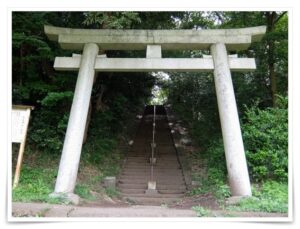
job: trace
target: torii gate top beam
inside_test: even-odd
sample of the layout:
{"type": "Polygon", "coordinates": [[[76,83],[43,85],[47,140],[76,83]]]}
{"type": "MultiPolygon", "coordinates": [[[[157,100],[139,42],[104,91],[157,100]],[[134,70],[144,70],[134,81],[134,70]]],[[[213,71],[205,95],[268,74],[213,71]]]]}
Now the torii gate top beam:
{"type": "Polygon", "coordinates": [[[145,50],[148,45],[161,45],[162,49],[167,50],[198,50],[209,49],[210,46],[215,43],[225,43],[227,50],[245,50],[250,46],[251,42],[260,41],[266,31],[266,26],[262,26],[236,29],[224,29],[202,30],[120,30],[98,29],[77,29],[48,26],[44,26],[44,30],[50,40],[57,41],[63,49],[76,50],[82,50],[85,43],[94,43],[98,45],[101,50],[145,50]]]}

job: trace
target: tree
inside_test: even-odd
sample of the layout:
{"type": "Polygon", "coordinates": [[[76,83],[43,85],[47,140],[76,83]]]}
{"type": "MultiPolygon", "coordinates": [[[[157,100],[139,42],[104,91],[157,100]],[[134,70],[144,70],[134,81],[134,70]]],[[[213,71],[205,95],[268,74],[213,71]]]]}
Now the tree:
{"type": "Polygon", "coordinates": [[[277,106],[277,96],[278,92],[277,85],[277,76],[275,67],[276,63],[276,47],[275,47],[278,42],[279,38],[281,41],[282,37],[287,40],[287,26],[283,31],[281,30],[276,28],[277,25],[280,21],[282,19],[287,15],[287,12],[278,12],[272,11],[274,12],[266,12],[265,15],[267,27],[267,35],[268,33],[267,39],[268,61],[268,65],[269,77],[271,86],[271,90],[273,106],[277,106]]]}

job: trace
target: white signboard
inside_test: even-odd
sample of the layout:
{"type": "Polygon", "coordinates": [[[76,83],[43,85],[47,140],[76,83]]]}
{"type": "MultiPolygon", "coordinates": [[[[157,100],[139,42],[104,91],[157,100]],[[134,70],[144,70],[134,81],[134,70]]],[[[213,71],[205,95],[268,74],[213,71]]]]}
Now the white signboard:
{"type": "Polygon", "coordinates": [[[13,105],[12,114],[12,142],[15,143],[20,143],[20,145],[16,169],[13,185],[13,188],[16,188],[18,184],[20,176],[20,173],[23,156],[25,148],[25,145],[27,130],[29,122],[30,114],[32,108],[33,110],[33,107],[29,106],[17,105],[13,105]]]}
{"type": "Polygon", "coordinates": [[[13,108],[12,111],[12,142],[15,143],[21,143],[23,142],[26,135],[27,127],[29,122],[30,114],[30,109],[32,108],[24,108],[26,109],[18,108],[13,108]]]}

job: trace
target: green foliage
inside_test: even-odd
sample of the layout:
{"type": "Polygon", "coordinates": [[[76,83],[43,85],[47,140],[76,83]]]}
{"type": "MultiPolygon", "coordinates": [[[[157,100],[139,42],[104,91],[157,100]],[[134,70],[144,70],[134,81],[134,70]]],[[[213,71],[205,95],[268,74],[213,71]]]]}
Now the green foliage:
{"type": "Polygon", "coordinates": [[[95,200],[96,198],[91,194],[88,186],[84,185],[76,185],[74,192],[75,194],[80,195],[78,196],[84,199],[91,200],[95,200]]]}
{"type": "Polygon", "coordinates": [[[207,148],[205,152],[200,155],[202,158],[207,160],[207,176],[198,180],[200,183],[199,187],[191,191],[193,195],[197,194],[201,194],[209,192],[213,192],[214,196],[220,201],[222,201],[226,198],[230,196],[230,189],[227,183],[227,172],[226,165],[225,156],[222,139],[220,137],[219,140],[211,141],[211,145],[207,148]]]}
{"type": "Polygon", "coordinates": [[[189,124],[191,134],[194,138],[202,147],[206,147],[210,144],[210,140],[219,135],[220,127],[218,114],[216,97],[214,89],[213,77],[209,74],[191,73],[172,73],[170,76],[171,79],[167,86],[168,86],[169,95],[168,100],[173,106],[174,111],[187,123],[189,124]]]}
{"type": "Polygon", "coordinates": [[[247,109],[244,124],[242,125],[244,142],[245,144],[247,160],[251,176],[255,181],[265,180],[269,178],[279,180],[286,181],[288,177],[288,122],[287,99],[286,97],[279,97],[280,106],[275,108],[260,109],[256,106],[247,109]]]}
{"type": "Polygon", "coordinates": [[[85,13],[86,18],[83,22],[84,25],[89,25],[87,26],[93,25],[98,28],[115,29],[123,29],[130,28],[133,23],[141,23],[141,20],[138,13],[136,12],[87,12],[89,13],[85,13]]]}
{"type": "Polygon", "coordinates": [[[242,200],[235,206],[230,206],[226,209],[232,210],[245,211],[254,211],[269,212],[273,212],[288,213],[288,185],[285,183],[281,183],[273,181],[270,181],[263,183],[261,187],[257,189],[258,188],[252,187],[253,196],[242,200]]]}
{"type": "Polygon", "coordinates": [[[120,195],[118,191],[116,189],[112,188],[106,188],[105,190],[107,195],[111,198],[114,198],[119,196],[120,195]]]}
{"type": "Polygon", "coordinates": [[[227,198],[231,196],[230,188],[227,183],[227,172],[226,168],[225,155],[223,146],[221,139],[213,141],[204,154],[200,155],[207,160],[207,175],[203,177],[196,179],[199,183],[199,186],[190,191],[190,195],[196,195],[208,193],[212,193],[219,203],[224,203],[225,198],[227,198]]]}
{"type": "MultiPolygon", "coordinates": [[[[260,109],[255,105],[251,108],[247,108],[245,119],[242,128],[246,151],[247,161],[250,173],[251,179],[256,182],[270,179],[282,181],[287,181],[288,175],[288,134],[287,111],[287,97],[279,97],[279,107],[274,108],[260,109]]],[[[198,194],[207,192],[209,189],[214,191],[215,196],[220,200],[230,196],[230,192],[226,183],[227,181],[227,173],[225,155],[221,137],[217,140],[211,141],[210,145],[201,156],[207,159],[207,180],[201,180],[201,184],[200,187],[193,190],[192,194],[198,194]]]]}
{"type": "Polygon", "coordinates": [[[42,106],[33,117],[33,119],[30,125],[30,133],[29,135],[30,143],[34,144],[38,148],[44,151],[45,153],[56,154],[60,153],[63,145],[63,141],[68,121],[69,113],[65,111],[64,107],[69,107],[73,96],[73,92],[67,91],[63,92],[48,92],[46,96],[40,102],[42,106]]]}
{"type": "Polygon", "coordinates": [[[225,154],[224,150],[223,141],[220,137],[218,140],[212,141],[211,145],[208,148],[203,156],[208,160],[207,164],[208,168],[208,178],[212,183],[219,184],[224,182],[227,178],[225,154]]]}
{"type": "Polygon", "coordinates": [[[73,92],[69,91],[64,91],[66,92],[49,92],[45,98],[41,101],[41,104],[44,106],[56,106],[60,101],[60,103],[66,100],[69,102],[71,102],[71,100],[73,97],[73,92]]]}
{"type": "Polygon", "coordinates": [[[20,182],[17,188],[14,189],[12,197],[13,201],[30,202],[49,202],[49,193],[53,192],[54,184],[55,177],[57,172],[56,169],[46,169],[34,167],[25,166],[23,166],[20,178],[20,182]]]}
{"type": "Polygon", "coordinates": [[[29,137],[30,143],[34,144],[37,148],[42,150],[46,153],[51,154],[60,154],[63,144],[64,135],[65,133],[68,120],[68,114],[64,113],[61,115],[54,110],[49,110],[46,108],[44,108],[39,111],[39,115],[34,116],[31,122],[30,127],[29,137]]]}
{"type": "Polygon", "coordinates": [[[220,183],[216,188],[216,190],[215,195],[217,199],[222,200],[231,196],[231,193],[229,185],[220,183]]]}

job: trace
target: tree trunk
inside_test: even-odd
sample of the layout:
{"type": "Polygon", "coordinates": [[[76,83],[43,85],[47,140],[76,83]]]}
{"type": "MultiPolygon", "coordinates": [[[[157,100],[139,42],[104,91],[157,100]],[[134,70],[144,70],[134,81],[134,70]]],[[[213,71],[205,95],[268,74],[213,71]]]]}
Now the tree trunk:
{"type": "Polygon", "coordinates": [[[103,102],[102,100],[103,98],[104,92],[106,91],[106,87],[105,85],[101,85],[100,92],[97,97],[96,102],[96,106],[95,108],[96,112],[102,111],[106,110],[106,106],[103,102]]]}
{"type": "Polygon", "coordinates": [[[23,58],[25,53],[24,46],[25,45],[21,44],[20,49],[20,69],[19,74],[20,72],[19,81],[19,86],[22,87],[23,83],[23,76],[25,72],[24,69],[25,71],[24,66],[25,68],[24,60],[23,58]]]}
{"type": "MultiPolygon", "coordinates": [[[[274,41],[269,35],[269,38],[267,42],[268,48],[268,64],[269,76],[271,93],[273,106],[274,108],[276,105],[276,96],[277,92],[276,75],[275,69],[274,50],[274,41]]],[[[275,27],[275,22],[277,17],[277,13],[273,11],[274,12],[268,12],[266,13],[267,27],[267,33],[269,33],[269,34],[273,32],[275,27]]]]}
{"type": "Polygon", "coordinates": [[[275,60],[274,56],[275,44],[273,39],[270,35],[270,33],[274,32],[276,23],[288,12],[284,12],[280,14],[274,11],[272,12],[267,12],[266,14],[267,28],[267,32],[269,35],[269,37],[267,41],[268,49],[268,62],[269,78],[271,86],[271,91],[273,107],[277,107],[277,98],[276,96],[278,92],[277,89],[277,76],[275,70],[275,60]]]}

